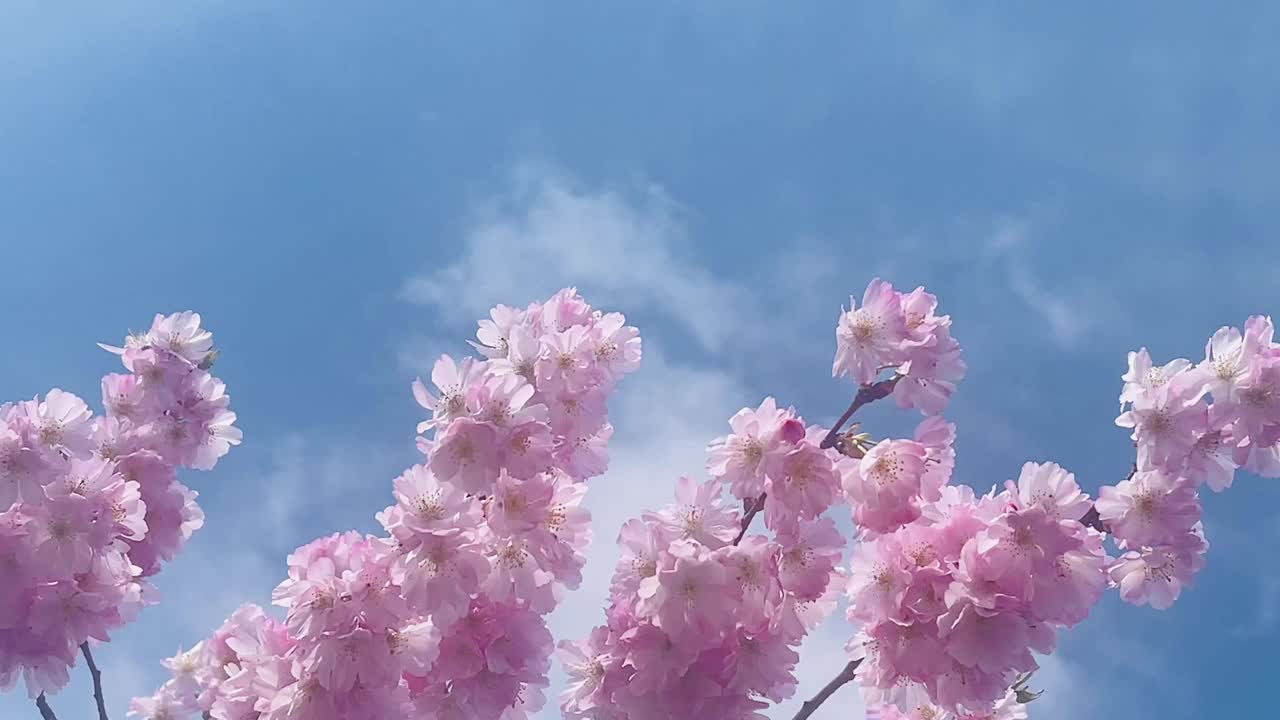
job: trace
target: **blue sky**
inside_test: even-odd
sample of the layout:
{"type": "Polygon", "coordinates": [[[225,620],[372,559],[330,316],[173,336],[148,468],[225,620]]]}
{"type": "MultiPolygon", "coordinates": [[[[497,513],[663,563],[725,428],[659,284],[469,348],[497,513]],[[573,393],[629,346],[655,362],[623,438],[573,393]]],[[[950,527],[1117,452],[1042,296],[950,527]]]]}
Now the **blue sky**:
{"type": "MultiPolygon", "coordinates": [[[[1277,6],[1242,2],[1216,7],[1162,3],[1041,5],[700,2],[510,4],[380,3],[377,10],[337,3],[113,2],[71,7],[0,0],[0,356],[0,398],[26,398],[56,385],[94,399],[113,358],[92,345],[146,324],[153,312],[198,309],[215,332],[246,443],[211,474],[188,476],[208,514],[206,527],[158,580],[165,599],[99,652],[114,712],[164,678],[157,660],[205,635],[242,600],[267,601],[288,551],[316,536],[351,527],[372,531],[396,473],[416,459],[409,380],[441,352],[458,352],[490,303],[520,304],[574,283],[597,305],[623,311],[646,335],[647,362],[617,396],[612,471],[592,485],[598,532],[584,586],[552,620],[558,636],[581,636],[600,616],[616,530],[624,519],[665,501],[678,474],[700,472],[703,446],[738,408],[771,393],[815,421],[831,421],[850,391],[828,377],[837,309],[875,275],[937,292],[972,367],[948,414],[960,427],[958,478],[984,489],[1016,474],[1024,460],[1058,460],[1090,489],[1121,479],[1132,457],[1125,433],[1112,425],[1126,351],[1146,344],[1157,357],[1197,356],[1212,330],[1255,313],[1280,313],[1277,188],[1280,184],[1280,48],[1272,42],[1277,6]]],[[[1140,720],[1265,715],[1280,621],[1280,484],[1244,475],[1228,493],[1206,499],[1210,560],[1196,588],[1164,614],[1106,600],[1087,623],[1065,635],[1037,682],[1050,691],[1030,709],[1040,720],[1116,716],[1140,720]]],[[[836,618],[803,648],[801,697],[837,671],[849,628],[836,618]]],[[[63,720],[90,717],[88,692],[80,680],[54,701],[63,720]]],[[[865,418],[880,435],[904,431],[915,418],[876,407],[865,418]]],[[[856,717],[854,692],[846,691],[817,717],[856,717]]],[[[35,716],[25,696],[0,696],[0,716],[35,716]]]]}

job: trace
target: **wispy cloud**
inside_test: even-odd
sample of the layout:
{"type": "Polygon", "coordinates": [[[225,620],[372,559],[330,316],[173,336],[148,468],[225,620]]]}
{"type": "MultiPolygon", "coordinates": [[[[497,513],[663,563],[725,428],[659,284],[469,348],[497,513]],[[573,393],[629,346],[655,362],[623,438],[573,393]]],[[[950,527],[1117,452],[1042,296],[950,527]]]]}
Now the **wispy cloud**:
{"type": "Polygon", "coordinates": [[[1076,349],[1094,329],[1095,313],[1091,311],[1091,299],[1078,293],[1072,298],[1052,287],[1028,258],[1028,245],[1033,228],[1031,221],[1022,218],[1005,217],[997,219],[994,230],[987,241],[987,249],[996,259],[996,274],[1004,278],[1010,291],[1047,329],[1052,340],[1062,349],[1076,349]]]}
{"type": "Polygon", "coordinates": [[[647,186],[630,193],[606,189],[585,190],[563,173],[545,166],[527,165],[514,172],[510,190],[477,210],[477,222],[462,240],[462,255],[450,264],[413,277],[406,282],[402,297],[413,303],[432,306],[452,314],[481,317],[496,303],[520,305],[570,284],[590,291],[597,301],[623,307],[652,306],[689,330],[702,346],[713,351],[722,347],[734,328],[723,319],[736,315],[735,308],[752,301],[745,289],[716,277],[691,259],[684,249],[688,241],[679,208],[660,186],[647,186]]]}

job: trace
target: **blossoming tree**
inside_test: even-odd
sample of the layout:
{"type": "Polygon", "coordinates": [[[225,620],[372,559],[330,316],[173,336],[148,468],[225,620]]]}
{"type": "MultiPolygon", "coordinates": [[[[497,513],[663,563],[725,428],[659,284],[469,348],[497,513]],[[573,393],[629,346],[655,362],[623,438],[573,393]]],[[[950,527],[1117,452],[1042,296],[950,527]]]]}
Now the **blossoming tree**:
{"type": "MultiPolygon", "coordinates": [[[[1026,717],[1036,656],[1053,652],[1057,632],[1081,622],[1109,587],[1130,603],[1167,609],[1205,564],[1199,490],[1228,488],[1238,467],[1269,477],[1280,476],[1280,353],[1269,318],[1256,317],[1212,336],[1203,361],[1154,364],[1145,349],[1130,354],[1117,424],[1131,430],[1137,456],[1127,479],[1090,499],[1068,470],[1052,462],[1025,462],[1017,478],[984,492],[953,482],[955,426],[940,417],[966,369],[949,321],[923,287],[905,294],[877,279],[837,322],[834,373],[858,383],[855,399],[832,427],[817,426],[770,398],[729,418],[730,433],[708,445],[707,480],[679,479],[674,504],[627,521],[618,534],[619,554],[603,623],[582,640],[563,640],[559,651],[569,682],[559,704],[565,717],[622,720],[765,718],[766,708],[795,694],[799,642],[835,610],[842,596],[857,633],[848,643],[849,661],[794,717],[808,718],[845,683],[859,686],[870,717],[882,720],[1013,720],[1026,717]],[[888,398],[925,416],[909,438],[879,438],[849,421],[862,406],[888,398]],[[831,515],[846,504],[856,531],[846,538],[831,515]]],[[[440,358],[427,385],[414,383],[414,396],[430,415],[417,429],[425,460],[393,483],[394,504],[378,515],[385,535],[336,534],[302,547],[288,558],[288,576],[273,593],[283,618],[246,604],[209,638],[165,662],[174,675],[154,696],[134,700],[131,712],[149,719],[308,720],[395,718],[525,718],[541,709],[554,645],[543,617],[579,582],[590,531],[584,483],[607,469],[607,395],[640,362],[640,337],[619,314],[594,311],[571,289],[522,310],[498,306],[481,325],[474,345],[484,359],[440,358]]],[[[32,527],[66,495],[53,486],[75,476],[75,442],[53,453],[42,424],[54,418],[65,432],[83,413],[52,394],[44,401],[6,410],[0,470],[10,474],[18,457],[63,464],[37,484],[14,481],[16,504],[4,515],[25,519],[0,525],[0,559],[33,573],[12,596],[0,593],[0,678],[24,671],[29,691],[53,690],[64,682],[71,649],[97,626],[33,602],[73,574],[80,550],[51,549],[32,527]],[[40,618],[39,631],[18,631],[18,617],[40,618]],[[62,674],[48,679],[50,656],[62,674]]],[[[143,528],[118,521],[129,591],[94,598],[94,619],[140,605],[145,552],[132,553],[143,528]]],[[[221,414],[199,416],[212,448],[176,454],[203,467],[232,441],[221,414]]],[[[187,402],[150,398],[138,437],[167,437],[168,414],[187,402]]],[[[164,328],[122,351],[144,388],[159,383],[130,353],[155,352],[164,328]]],[[[167,349],[193,377],[207,363],[180,343],[167,349]]],[[[116,471],[120,508],[131,508],[127,465],[116,471]]],[[[131,452],[167,459],[174,451],[138,443],[131,452]]]]}

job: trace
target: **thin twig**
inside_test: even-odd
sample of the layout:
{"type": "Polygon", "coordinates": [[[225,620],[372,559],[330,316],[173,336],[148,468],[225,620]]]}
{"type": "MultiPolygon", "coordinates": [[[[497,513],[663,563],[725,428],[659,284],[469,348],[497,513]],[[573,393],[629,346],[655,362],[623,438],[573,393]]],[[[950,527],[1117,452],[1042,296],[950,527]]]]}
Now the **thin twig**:
{"type": "Polygon", "coordinates": [[[861,663],[861,659],[850,661],[836,676],[813,697],[802,704],[801,708],[793,718],[793,720],[804,720],[808,718],[833,694],[841,687],[854,679],[856,669],[861,663]]]}
{"type": "Polygon", "coordinates": [[[36,699],[36,704],[43,720],[57,720],[57,716],[49,705],[45,696],[42,692],[36,699]]]}
{"type": "Polygon", "coordinates": [[[820,445],[821,449],[828,449],[833,447],[837,444],[840,431],[846,423],[859,408],[870,403],[888,396],[902,376],[896,374],[895,376],[872,384],[862,386],[849,406],[824,438],[820,445]]]}
{"type": "Polygon", "coordinates": [[[749,508],[746,515],[742,518],[740,531],[732,543],[734,546],[738,545],[745,535],[750,525],[754,518],[764,506],[767,494],[763,493],[756,498],[749,508]]]}
{"type": "Polygon", "coordinates": [[[85,659],[92,678],[94,690],[94,697],[97,707],[99,720],[109,720],[105,704],[101,681],[101,674],[96,664],[87,641],[81,644],[80,648],[85,659]]]}

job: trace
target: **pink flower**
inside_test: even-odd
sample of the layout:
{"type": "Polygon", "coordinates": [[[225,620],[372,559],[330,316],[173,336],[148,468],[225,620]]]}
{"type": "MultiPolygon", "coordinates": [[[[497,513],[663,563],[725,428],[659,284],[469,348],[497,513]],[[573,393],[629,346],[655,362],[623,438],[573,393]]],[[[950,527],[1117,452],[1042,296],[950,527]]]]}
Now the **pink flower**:
{"type": "Polygon", "coordinates": [[[398,629],[388,628],[386,632],[386,638],[390,654],[399,661],[401,671],[421,676],[431,671],[438,656],[441,634],[432,621],[412,622],[398,629]]]}
{"type": "Polygon", "coordinates": [[[77,495],[61,495],[48,500],[33,513],[33,517],[27,528],[35,559],[51,575],[70,575],[87,572],[95,549],[89,542],[94,520],[92,506],[86,499],[77,495]]]}
{"type": "Polygon", "coordinates": [[[847,589],[849,603],[848,616],[851,621],[871,623],[884,619],[896,619],[905,617],[904,603],[911,580],[898,540],[893,536],[885,536],[859,544],[854,550],[847,589]]]}
{"type": "Polygon", "coordinates": [[[454,485],[447,483],[440,483],[425,465],[415,465],[406,471],[394,481],[394,494],[398,503],[379,517],[384,526],[402,545],[411,544],[411,536],[416,533],[448,532],[452,530],[474,526],[477,520],[479,509],[475,500],[454,485]]]}
{"type": "Polygon", "coordinates": [[[625,317],[619,313],[607,313],[600,317],[594,324],[591,331],[591,340],[594,346],[593,352],[596,370],[600,375],[605,387],[610,387],[625,375],[636,370],[639,366],[642,355],[642,342],[637,328],[625,325],[625,317]]]}
{"type": "Polygon", "coordinates": [[[608,467],[608,458],[607,447],[614,430],[612,425],[606,423],[598,429],[589,434],[572,436],[563,438],[556,445],[554,456],[555,463],[565,472],[575,479],[584,480],[604,474],[608,467]]]}
{"type": "MultiPolygon", "coordinates": [[[[761,535],[746,536],[739,544],[724,547],[717,552],[729,576],[731,589],[738,606],[737,620],[740,625],[753,629],[769,625],[772,606],[781,590],[777,568],[779,561],[779,547],[761,535]]],[[[799,576],[804,569],[793,567],[802,563],[811,565],[820,563],[828,558],[809,555],[804,547],[797,547],[792,563],[793,569],[800,571],[794,574],[799,576]]],[[[815,595],[819,595],[825,590],[831,571],[830,567],[822,579],[822,587],[815,595]]],[[[833,564],[839,560],[838,552],[833,564]]]]}
{"type": "Polygon", "coordinates": [[[213,336],[209,331],[200,327],[201,317],[198,313],[186,311],[165,316],[157,314],[146,336],[147,341],[153,346],[160,348],[184,359],[192,366],[199,365],[207,358],[213,347],[213,336]]]}
{"type": "Polygon", "coordinates": [[[1028,463],[1024,464],[1017,483],[1007,482],[1008,491],[1015,494],[1019,508],[1040,507],[1052,520],[1076,522],[1086,514],[1090,506],[1088,495],[1084,494],[1076,483],[1074,475],[1054,463],[1028,463]]]}
{"type": "Polygon", "coordinates": [[[960,344],[950,336],[948,326],[939,327],[932,344],[913,347],[907,350],[907,360],[897,368],[900,378],[893,387],[892,395],[900,408],[916,408],[928,415],[938,415],[944,411],[957,385],[965,376],[968,367],[962,358],[960,344]]]}
{"type": "Polygon", "coordinates": [[[737,497],[745,499],[758,497],[765,489],[767,459],[779,446],[777,434],[788,414],[778,408],[772,397],[767,397],[756,410],[743,408],[730,419],[732,434],[716,438],[707,447],[707,468],[710,474],[729,486],[730,491],[737,497]]]}
{"type": "Polygon", "coordinates": [[[44,486],[53,479],[53,474],[43,458],[33,449],[26,446],[23,438],[0,419],[0,508],[7,510],[16,501],[30,504],[43,502],[45,495],[44,486]]]}
{"type": "Polygon", "coordinates": [[[672,544],[669,551],[673,560],[658,571],[658,590],[651,598],[641,601],[640,607],[646,615],[654,618],[657,625],[670,635],[678,637],[687,632],[699,635],[716,631],[732,620],[731,607],[726,586],[729,577],[723,565],[704,548],[689,540],[681,540],[672,544]]]}
{"type": "Polygon", "coordinates": [[[517,325],[510,328],[509,335],[504,338],[496,338],[502,349],[501,354],[493,354],[497,351],[486,348],[482,345],[476,345],[482,352],[491,357],[490,370],[495,376],[515,376],[523,379],[531,385],[536,387],[537,381],[535,366],[542,354],[542,346],[537,336],[524,326],[517,325]]]}
{"type": "Polygon", "coordinates": [[[1035,617],[1045,621],[1069,626],[1083,621],[1107,588],[1107,572],[1109,560],[1103,549],[1101,535],[1090,531],[1085,537],[1081,549],[1068,551],[1053,558],[1051,571],[1037,571],[1029,609],[1035,617]]]}
{"type": "Polygon", "coordinates": [[[491,424],[463,417],[452,421],[430,450],[428,465],[435,476],[445,482],[453,483],[465,492],[482,494],[490,491],[499,474],[498,434],[491,424]]]}
{"type": "Polygon", "coordinates": [[[765,518],[770,528],[780,530],[790,528],[796,520],[816,518],[830,507],[836,497],[840,484],[840,479],[829,456],[814,443],[802,442],[792,446],[784,453],[770,455],[768,468],[769,482],[765,518]]]}
{"type": "Polygon", "coordinates": [[[1137,351],[1128,353],[1128,370],[1122,377],[1124,383],[1120,397],[1121,404],[1133,403],[1156,392],[1171,380],[1192,366],[1190,361],[1182,358],[1175,359],[1162,366],[1154,366],[1151,358],[1146,348],[1142,348],[1137,351]]]}
{"type": "Polygon", "coordinates": [[[1180,537],[1171,544],[1127,552],[1114,563],[1109,571],[1112,582],[1119,586],[1121,598],[1127,602],[1140,606],[1150,604],[1153,608],[1162,610],[1171,607],[1183,589],[1190,584],[1194,576],[1203,566],[1208,546],[1204,538],[1202,529],[1198,525],[1192,531],[1180,537]]]}
{"type": "Polygon", "coordinates": [[[543,350],[535,366],[539,389],[549,390],[566,389],[572,392],[580,391],[591,383],[593,373],[594,349],[586,327],[574,324],[565,330],[542,336],[543,350]]]}
{"type": "Polygon", "coordinates": [[[821,596],[828,586],[833,571],[840,562],[844,548],[844,541],[832,520],[828,518],[819,518],[815,520],[802,520],[794,532],[779,532],[778,579],[783,588],[803,600],[814,600],[821,596]]]}
{"type": "Polygon", "coordinates": [[[127,715],[131,717],[136,716],[144,720],[176,720],[192,716],[198,710],[182,698],[163,689],[153,696],[134,698],[130,703],[127,715]]]}
{"type": "Polygon", "coordinates": [[[877,444],[856,464],[842,463],[843,472],[842,483],[853,510],[855,523],[877,533],[888,533],[920,516],[919,504],[929,451],[921,443],[907,440],[886,440],[877,444]]]}
{"type": "Polygon", "coordinates": [[[1136,472],[1132,478],[1121,482],[1115,487],[1103,486],[1095,505],[1100,517],[1117,540],[1123,541],[1128,548],[1165,543],[1188,532],[1200,520],[1201,510],[1198,496],[1190,482],[1170,476],[1158,470],[1136,472]]]}
{"type": "Polygon", "coordinates": [[[536,556],[530,551],[538,548],[524,538],[496,538],[485,548],[491,569],[481,586],[485,594],[499,602],[512,602],[521,598],[535,611],[545,613],[554,608],[556,601],[553,574],[541,567],[536,556]]]}
{"type": "Polygon", "coordinates": [[[1033,639],[1027,621],[1017,614],[1001,612],[991,613],[968,603],[957,603],[938,622],[949,655],[962,665],[993,674],[1006,674],[1011,670],[1025,672],[1033,670],[1037,667],[1031,653],[1033,639]]]}
{"type": "Polygon", "coordinates": [[[448,355],[442,355],[433,366],[431,378],[439,393],[438,397],[430,394],[420,379],[415,380],[412,386],[414,397],[422,407],[433,411],[432,419],[419,424],[417,431],[421,433],[431,428],[442,426],[467,412],[467,398],[470,387],[479,382],[484,370],[484,363],[478,363],[472,358],[465,358],[461,363],[457,363],[448,355]]]}
{"type": "Polygon", "coordinates": [[[621,528],[617,542],[621,551],[613,576],[610,596],[614,603],[634,602],[636,595],[640,599],[651,598],[658,590],[657,571],[667,542],[656,524],[634,519],[625,523],[621,528]]]}
{"type": "Polygon", "coordinates": [[[569,681],[561,697],[561,708],[569,717],[586,717],[588,712],[609,702],[611,688],[606,685],[606,677],[618,661],[610,651],[608,627],[596,627],[586,640],[577,642],[563,641],[559,644],[560,652],[569,681]]]}
{"type": "Polygon", "coordinates": [[[864,293],[862,306],[858,308],[851,297],[850,310],[842,312],[836,329],[837,349],[833,366],[833,376],[850,375],[859,384],[868,384],[874,381],[883,368],[898,366],[903,360],[903,346],[907,333],[900,297],[889,284],[877,278],[871,282],[864,293]]]}
{"type": "Polygon", "coordinates": [[[741,629],[730,638],[731,648],[727,661],[731,669],[733,687],[766,697],[776,703],[788,698],[796,688],[796,680],[793,673],[800,655],[794,650],[783,636],[769,632],[751,632],[745,629],[741,629]]]}
{"type": "Polygon", "coordinates": [[[1215,402],[1208,410],[1208,426],[1197,435],[1182,471],[1185,476],[1196,485],[1206,484],[1217,493],[1231,486],[1237,466],[1232,439],[1233,429],[1228,423],[1230,419],[1225,404],[1215,402]]]}
{"type": "Polygon", "coordinates": [[[1242,440],[1262,445],[1273,445],[1280,437],[1280,350],[1272,354],[1254,357],[1238,383],[1234,401],[1230,405],[1234,411],[1233,434],[1242,440]]]}
{"type": "Polygon", "coordinates": [[[476,592],[489,574],[489,564],[477,545],[461,532],[448,535],[433,534],[425,537],[417,547],[403,555],[394,567],[392,577],[395,582],[402,587],[406,601],[419,612],[433,615],[438,624],[447,625],[466,611],[471,595],[476,592]]]}
{"type": "Polygon", "coordinates": [[[500,304],[490,310],[490,319],[479,321],[477,335],[478,343],[473,343],[474,347],[487,357],[492,358],[507,357],[511,347],[510,339],[513,332],[523,329],[524,311],[500,304]]]}
{"type": "Polygon", "coordinates": [[[924,473],[921,480],[921,497],[928,501],[936,501],[940,496],[942,488],[948,484],[955,465],[955,456],[954,445],[956,437],[956,427],[939,416],[933,416],[925,419],[917,426],[913,434],[913,439],[924,446],[926,452],[924,473]]]}
{"type": "Polygon", "coordinates": [[[514,477],[527,478],[544,471],[553,466],[553,439],[548,427],[545,423],[537,421],[528,421],[507,429],[501,433],[499,438],[500,464],[514,477]]]}
{"type": "Polygon", "coordinates": [[[1204,389],[1195,373],[1184,370],[1136,399],[1131,408],[1120,415],[1115,422],[1120,427],[1133,428],[1133,438],[1138,446],[1139,465],[1143,467],[1160,467],[1176,471],[1185,461],[1197,437],[1207,426],[1207,407],[1203,401],[1204,389]]]}
{"type": "Polygon", "coordinates": [[[643,515],[645,520],[656,523],[670,538],[693,540],[713,550],[728,544],[738,534],[739,524],[737,513],[726,508],[720,496],[721,490],[718,484],[710,482],[699,484],[687,477],[682,477],[677,481],[676,492],[677,503],[666,507],[658,513],[648,512],[643,515]]]}
{"type": "Polygon", "coordinates": [[[63,450],[74,455],[87,454],[92,447],[90,419],[92,415],[84,401],[75,395],[53,388],[35,408],[29,419],[34,428],[35,434],[34,440],[41,447],[51,450],[63,450]]]}

